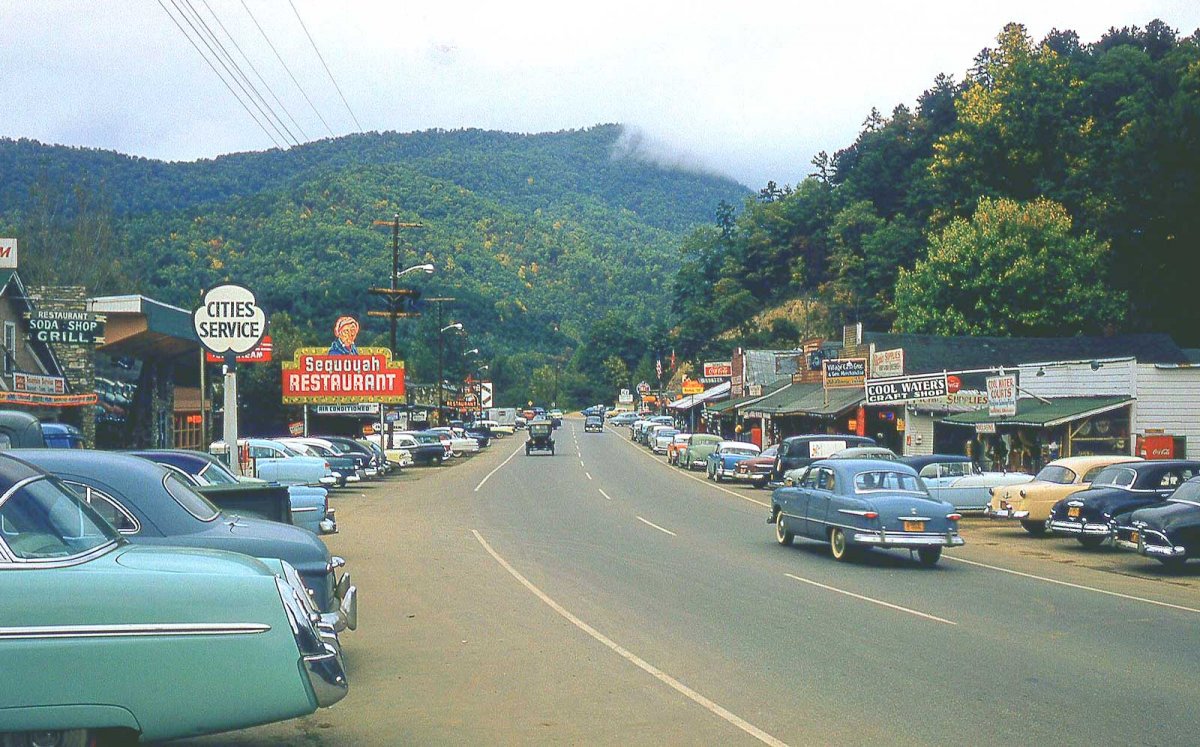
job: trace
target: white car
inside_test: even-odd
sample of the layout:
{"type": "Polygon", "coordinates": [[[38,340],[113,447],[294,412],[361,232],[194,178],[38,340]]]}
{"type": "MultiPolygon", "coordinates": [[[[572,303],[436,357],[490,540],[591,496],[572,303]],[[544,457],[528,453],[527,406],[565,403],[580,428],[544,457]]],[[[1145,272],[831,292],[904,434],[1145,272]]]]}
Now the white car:
{"type": "Polygon", "coordinates": [[[509,425],[502,425],[493,420],[476,421],[479,426],[487,429],[494,434],[501,437],[515,434],[515,426],[509,425]]]}
{"type": "Polygon", "coordinates": [[[467,436],[463,430],[446,427],[436,427],[428,429],[428,433],[435,433],[449,438],[449,448],[451,456],[458,457],[466,453],[477,453],[480,449],[479,442],[475,439],[467,436]]]}
{"type": "Polygon", "coordinates": [[[653,438],[652,449],[655,453],[666,454],[669,446],[679,432],[677,428],[668,427],[655,430],[653,438]]]}

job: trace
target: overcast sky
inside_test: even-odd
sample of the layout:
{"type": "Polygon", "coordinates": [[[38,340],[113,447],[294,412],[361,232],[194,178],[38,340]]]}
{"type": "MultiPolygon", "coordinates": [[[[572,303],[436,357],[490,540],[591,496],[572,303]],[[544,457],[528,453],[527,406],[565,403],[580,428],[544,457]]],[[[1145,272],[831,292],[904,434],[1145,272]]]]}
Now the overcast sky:
{"type": "Polygon", "coordinates": [[[301,142],[363,130],[395,131],[471,127],[522,132],[553,131],[616,122],[635,128],[670,158],[726,174],[756,189],[770,180],[793,184],[807,175],[812,154],[849,145],[872,106],[886,113],[899,103],[911,104],[941,71],[961,80],[979,49],[992,44],[1005,22],[1021,21],[1037,40],[1052,28],[1074,29],[1088,43],[1112,26],[1141,25],[1159,17],[1186,36],[1200,27],[1200,1],[1074,0],[819,2],[773,3],[531,0],[444,2],[292,0],[350,106],[344,105],[287,0],[244,0],[301,85],[294,84],[238,0],[0,0],[0,135],[106,149],[167,160],[191,160],[274,145],[217,77],[164,10],[193,7],[224,40],[216,14],[297,124],[264,89],[263,93],[301,142]]]}

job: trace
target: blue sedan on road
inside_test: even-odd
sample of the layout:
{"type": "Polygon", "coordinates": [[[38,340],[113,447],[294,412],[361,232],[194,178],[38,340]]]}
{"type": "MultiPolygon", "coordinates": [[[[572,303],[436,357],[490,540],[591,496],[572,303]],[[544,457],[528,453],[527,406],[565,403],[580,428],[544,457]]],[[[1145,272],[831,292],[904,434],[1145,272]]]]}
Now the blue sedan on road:
{"type": "Polygon", "coordinates": [[[958,532],[959,515],[951,504],[931,498],[914,468],[897,462],[877,460],[830,459],[813,462],[791,486],[780,487],[773,492],[770,522],[775,525],[777,542],[789,546],[796,535],[828,542],[834,559],[841,561],[851,559],[858,550],[871,547],[915,549],[923,565],[932,566],[940,559],[943,548],[965,544],[958,532]]]}

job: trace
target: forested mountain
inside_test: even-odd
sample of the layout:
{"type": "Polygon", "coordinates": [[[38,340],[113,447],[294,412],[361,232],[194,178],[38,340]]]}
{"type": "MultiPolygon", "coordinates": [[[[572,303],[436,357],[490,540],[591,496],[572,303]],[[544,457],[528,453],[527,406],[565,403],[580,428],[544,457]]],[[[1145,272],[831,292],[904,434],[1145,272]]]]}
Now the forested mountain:
{"type": "Polygon", "coordinates": [[[1200,334],[1188,301],[1200,269],[1200,35],[1183,38],[1157,20],[1142,28],[1112,29],[1096,42],[1084,44],[1073,31],[1056,31],[1035,43],[1020,24],[1011,24],[976,59],[962,83],[940,75],[912,108],[899,104],[888,117],[872,110],[855,142],[831,156],[823,152],[813,159],[812,174],[794,187],[768,184],[737,213],[728,205],[716,225],[695,231],[685,243],[685,258],[673,287],[673,305],[681,319],[676,343],[690,355],[715,354],[733,341],[717,339],[721,331],[740,328],[742,338],[788,345],[804,334],[834,331],[843,322],[862,320],[869,328],[916,332],[1055,335],[1125,330],[1169,332],[1182,344],[1200,345],[1200,334]],[[804,316],[763,331],[750,322],[763,309],[787,303],[804,310],[804,316]]]}
{"type": "MultiPolygon", "coordinates": [[[[23,272],[35,282],[86,282],[98,293],[140,292],[190,309],[202,288],[223,281],[243,282],[300,339],[326,343],[335,316],[354,313],[366,321],[365,342],[386,340],[387,320],[365,317],[368,309],[382,307],[365,290],[389,284],[392,232],[372,222],[398,219],[425,226],[401,231],[402,267],[432,261],[437,273],[408,275],[401,282],[431,296],[454,296],[457,301],[444,307],[445,320],[463,321],[469,338],[448,340],[447,371],[463,374],[462,349],[479,347],[488,361],[518,354],[506,367],[528,383],[529,368],[569,352],[597,316],[613,308],[660,327],[668,324],[667,286],[677,264],[677,244],[686,231],[710,221],[721,201],[740,202],[749,190],[730,179],[658,167],[641,158],[617,124],[534,136],[470,130],[355,135],[279,151],[238,154],[193,163],[168,163],[101,151],[0,139],[0,234],[20,237],[23,272]]],[[[400,322],[401,351],[421,380],[433,381],[436,364],[435,313],[426,308],[423,318],[400,322]]]]}

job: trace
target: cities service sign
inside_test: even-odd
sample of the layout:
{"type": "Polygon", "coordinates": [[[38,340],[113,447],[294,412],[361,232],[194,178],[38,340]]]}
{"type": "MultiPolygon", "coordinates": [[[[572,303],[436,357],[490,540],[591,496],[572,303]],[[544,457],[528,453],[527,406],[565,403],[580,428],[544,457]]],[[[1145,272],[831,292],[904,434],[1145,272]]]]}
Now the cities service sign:
{"type": "Polygon", "coordinates": [[[256,347],[266,334],[267,322],[265,313],[257,304],[254,294],[247,288],[234,284],[228,284],[209,289],[205,294],[202,305],[193,312],[193,323],[201,345],[207,351],[220,356],[230,353],[239,355],[247,353],[256,347]]]}

